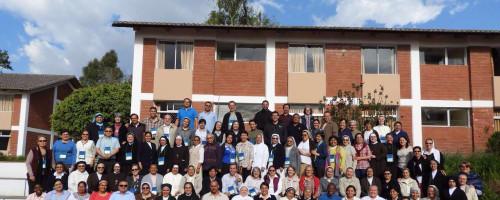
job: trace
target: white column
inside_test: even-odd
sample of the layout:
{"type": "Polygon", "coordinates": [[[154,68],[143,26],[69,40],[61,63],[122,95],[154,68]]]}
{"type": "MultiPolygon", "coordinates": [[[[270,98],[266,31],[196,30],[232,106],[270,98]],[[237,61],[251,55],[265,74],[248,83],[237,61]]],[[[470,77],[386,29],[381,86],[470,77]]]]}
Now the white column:
{"type": "Polygon", "coordinates": [[[411,52],[410,56],[411,62],[411,80],[412,102],[412,146],[422,146],[422,129],[421,110],[422,106],[421,105],[421,88],[420,69],[419,46],[419,42],[411,42],[411,52]]]}
{"type": "Polygon", "coordinates": [[[265,78],[265,98],[270,102],[269,105],[269,110],[275,110],[275,78],[275,63],[276,57],[275,40],[273,39],[268,39],[266,45],[266,62],[265,71],[266,69],[265,78]]]}
{"type": "Polygon", "coordinates": [[[17,156],[25,155],[26,140],[27,134],[27,125],[29,109],[30,94],[26,93],[22,95],[20,110],[19,127],[18,131],[17,150],[17,156]]]}
{"type": "Polygon", "coordinates": [[[139,115],[140,115],[141,97],[142,78],[142,74],[143,50],[143,38],[142,36],[138,36],[136,32],[135,37],[134,47],[133,68],[132,90],[131,105],[131,113],[135,113],[139,115]]]}

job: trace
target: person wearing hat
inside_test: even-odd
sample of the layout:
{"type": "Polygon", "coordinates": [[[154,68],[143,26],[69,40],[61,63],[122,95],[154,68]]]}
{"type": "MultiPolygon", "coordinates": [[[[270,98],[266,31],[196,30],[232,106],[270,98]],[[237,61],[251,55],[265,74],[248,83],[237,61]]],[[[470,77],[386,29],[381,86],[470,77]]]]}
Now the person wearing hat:
{"type": "MultiPolygon", "coordinates": [[[[98,163],[96,168],[97,170],[93,173],[91,173],[87,179],[87,182],[89,193],[100,190],[99,189],[99,184],[102,180],[106,180],[106,179],[107,173],[105,176],[104,171],[105,165],[102,163],[98,163]]],[[[107,180],[106,182],[106,186],[108,185],[107,180]]]]}
{"type": "Polygon", "coordinates": [[[137,194],[135,194],[135,199],[138,200],[152,200],[156,198],[156,196],[155,195],[151,193],[151,184],[146,182],[141,185],[141,193],[137,194]]]}
{"type": "Polygon", "coordinates": [[[297,200],[297,194],[296,190],[292,187],[288,187],[290,188],[287,188],[284,195],[280,200],[297,200]]]}
{"type": "Polygon", "coordinates": [[[171,190],[172,186],[169,184],[162,184],[161,187],[161,194],[158,195],[155,200],[176,200],[176,198],[172,196],[171,195],[171,190]]]}
{"type": "Polygon", "coordinates": [[[171,165],[178,165],[179,169],[179,174],[180,172],[183,176],[187,171],[187,170],[189,159],[189,150],[187,144],[186,146],[184,141],[183,143],[183,139],[181,136],[177,136],[175,141],[175,145],[172,151],[171,158],[171,165]]]}
{"type": "Polygon", "coordinates": [[[86,165],[87,164],[83,161],[81,161],[76,164],[77,168],[78,169],[74,171],[69,175],[68,180],[68,189],[71,194],[77,192],[78,192],[78,183],[82,181],[86,182],[88,178],[89,175],[87,171],[85,171],[86,165]]]}
{"type": "Polygon", "coordinates": [[[442,191],[441,195],[441,199],[444,200],[467,200],[467,197],[464,191],[463,191],[459,188],[455,187],[457,186],[457,181],[454,176],[450,176],[448,179],[448,190],[446,190],[442,191]]]}
{"type": "Polygon", "coordinates": [[[118,112],[114,114],[114,120],[112,125],[110,122],[110,126],[112,126],[113,130],[113,137],[117,138],[118,139],[120,144],[125,144],[126,142],[127,133],[129,133],[129,132],[122,119],[122,114],[118,112]]]}
{"type": "Polygon", "coordinates": [[[371,151],[372,151],[371,159],[369,160],[370,166],[372,169],[373,167],[373,172],[375,177],[381,177],[385,168],[387,168],[386,160],[387,154],[387,149],[384,144],[382,144],[375,133],[371,133],[369,138],[370,140],[369,146],[371,151]]]}
{"type": "Polygon", "coordinates": [[[89,133],[89,137],[91,141],[97,142],[99,138],[103,137],[104,135],[104,130],[108,125],[105,121],[104,123],[104,118],[102,114],[100,113],[96,113],[94,116],[93,121],[86,126],[85,131],[86,129],[89,133]]]}
{"type": "Polygon", "coordinates": [[[183,187],[186,180],[179,172],[179,166],[177,165],[173,165],[172,170],[172,171],[164,176],[163,180],[163,184],[167,183],[171,185],[171,195],[175,197],[176,198],[181,194],[183,193],[183,187]]]}
{"type": "Polygon", "coordinates": [[[121,167],[121,171],[126,173],[130,172],[132,165],[137,163],[138,161],[138,155],[139,145],[135,137],[134,133],[129,132],[131,133],[127,133],[126,138],[126,142],[121,144],[120,150],[118,154],[117,155],[117,161],[120,163],[121,167]]]}
{"type": "Polygon", "coordinates": [[[126,178],[126,173],[122,172],[121,173],[121,168],[119,162],[115,163],[113,168],[113,172],[109,174],[107,174],[106,179],[108,182],[108,187],[110,191],[118,191],[118,185],[119,181],[127,179],[126,178]]]}
{"type": "Polygon", "coordinates": [[[327,192],[319,196],[319,200],[341,200],[341,197],[335,194],[336,192],[336,185],[333,183],[329,183],[327,187],[327,192]]]}
{"type": "Polygon", "coordinates": [[[184,185],[184,193],[180,195],[177,199],[178,200],[200,200],[200,197],[195,193],[195,189],[192,183],[190,182],[186,182],[184,185]]]}
{"type": "Polygon", "coordinates": [[[160,138],[158,147],[157,152],[158,157],[157,161],[158,163],[158,173],[164,175],[170,172],[171,164],[171,151],[172,149],[168,143],[168,140],[166,136],[161,136],[160,138]]]}

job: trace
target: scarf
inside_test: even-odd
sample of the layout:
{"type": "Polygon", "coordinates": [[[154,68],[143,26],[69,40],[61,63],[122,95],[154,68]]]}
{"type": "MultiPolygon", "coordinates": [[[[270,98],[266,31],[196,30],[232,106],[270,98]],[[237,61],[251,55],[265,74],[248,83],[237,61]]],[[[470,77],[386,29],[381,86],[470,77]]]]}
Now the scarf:
{"type": "Polygon", "coordinates": [[[424,157],[420,157],[420,159],[418,159],[415,157],[412,158],[412,159],[414,163],[414,167],[413,165],[414,171],[414,175],[417,176],[422,176],[422,171],[420,167],[418,166],[421,165],[423,158],[424,157]]]}
{"type": "Polygon", "coordinates": [[[340,177],[340,167],[341,157],[340,152],[338,144],[335,148],[336,153],[335,154],[335,165],[334,176],[338,178],[340,177]]]}
{"type": "Polygon", "coordinates": [[[362,150],[367,146],[364,142],[361,146],[362,147],[358,149],[359,144],[358,146],[357,144],[353,147],[355,147],[356,155],[354,156],[359,157],[360,155],[361,150],[362,150]]]}

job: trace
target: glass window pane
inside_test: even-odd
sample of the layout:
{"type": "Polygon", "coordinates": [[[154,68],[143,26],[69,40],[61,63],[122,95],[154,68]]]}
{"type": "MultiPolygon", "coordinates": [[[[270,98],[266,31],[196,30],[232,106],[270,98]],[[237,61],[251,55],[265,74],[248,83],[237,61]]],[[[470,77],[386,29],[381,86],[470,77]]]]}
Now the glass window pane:
{"type": "Polygon", "coordinates": [[[378,65],[377,60],[377,49],[375,48],[363,48],[362,51],[362,58],[364,69],[364,73],[367,74],[376,74],[378,73],[377,66],[378,65]]]}
{"type": "MultiPolygon", "coordinates": [[[[256,113],[262,109],[262,108],[261,104],[238,104],[237,102],[236,107],[236,111],[241,113],[243,118],[243,122],[247,123],[252,119],[254,118],[256,113]]],[[[218,106],[216,113],[217,117],[218,117],[218,121],[223,121],[223,118],[226,113],[229,112],[228,104],[226,103],[222,103],[220,104],[216,103],[214,104],[218,106]]]]}
{"type": "Polygon", "coordinates": [[[319,45],[308,45],[307,48],[306,53],[307,51],[307,59],[306,57],[307,63],[307,72],[311,72],[318,73],[323,72],[323,55],[324,57],[323,47],[319,45]]]}
{"type": "Polygon", "coordinates": [[[392,47],[380,47],[378,48],[379,60],[379,74],[394,74],[395,72],[394,68],[395,64],[394,48],[392,47]]]}
{"type": "Polygon", "coordinates": [[[217,60],[234,60],[234,49],[235,51],[234,43],[217,43],[217,60]]]}
{"type": "Polygon", "coordinates": [[[466,109],[453,109],[449,111],[450,113],[450,126],[468,126],[468,117],[469,119],[468,110],[466,109]]]}
{"type": "Polygon", "coordinates": [[[465,49],[463,48],[447,48],[448,64],[449,65],[464,65],[464,60],[465,52],[464,54],[465,49]]]}
{"type": "Polygon", "coordinates": [[[248,61],[265,61],[266,55],[266,50],[265,45],[261,44],[237,44],[236,54],[236,58],[237,60],[248,61]]]}
{"type": "Polygon", "coordinates": [[[165,69],[175,69],[175,43],[171,42],[162,42],[162,45],[163,43],[165,50],[164,48],[165,54],[165,69]]]}
{"type": "Polygon", "coordinates": [[[306,66],[305,68],[306,60],[306,47],[303,45],[290,45],[289,48],[289,71],[292,72],[306,72],[306,66]]]}
{"type": "Polygon", "coordinates": [[[176,69],[192,69],[192,65],[194,57],[193,56],[193,43],[191,42],[178,42],[176,47],[177,51],[176,58],[176,69]],[[183,62],[185,62],[187,63],[184,63],[185,67],[186,68],[182,68],[183,62]],[[185,54],[184,56],[184,60],[182,60],[183,58],[183,53],[185,54]]]}
{"type": "Polygon", "coordinates": [[[448,125],[447,120],[447,110],[445,109],[424,108],[423,108],[422,109],[422,114],[421,112],[422,118],[422,125],[427,125],[442,126],[446,126],[448,125]]]}
{"type": "Polygon", "coordinates": [[[0,137],[0,150],[4,151],[7,150],[7,147],[9,143],[10,137],[0,137]]]}
{"type": "Polygon", "coordinates": [[[445,55],[445,53],[444,48],[421,48],[420,51],[420,64],[427,64],[444,65],[445,55]]]}

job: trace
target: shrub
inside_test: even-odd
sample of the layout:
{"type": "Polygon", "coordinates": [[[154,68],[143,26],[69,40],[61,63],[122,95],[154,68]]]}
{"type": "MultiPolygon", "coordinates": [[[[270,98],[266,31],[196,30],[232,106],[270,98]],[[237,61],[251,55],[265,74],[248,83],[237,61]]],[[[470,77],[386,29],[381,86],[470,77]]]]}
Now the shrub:
{"type": "Polygon", "coordinates": [[[488,152],[498,155],[500,155],[500,131],[498,131],[491,135],[491,136],[488,140],[487,146],[488,148],[488,152]]]}
{"type": "Polygon", "coordinates": [[[2,153],[0,153],[0,161],[17,162],[24,162],[26,161],[26,157],[24,156],[9,156],[2,153]]]}

